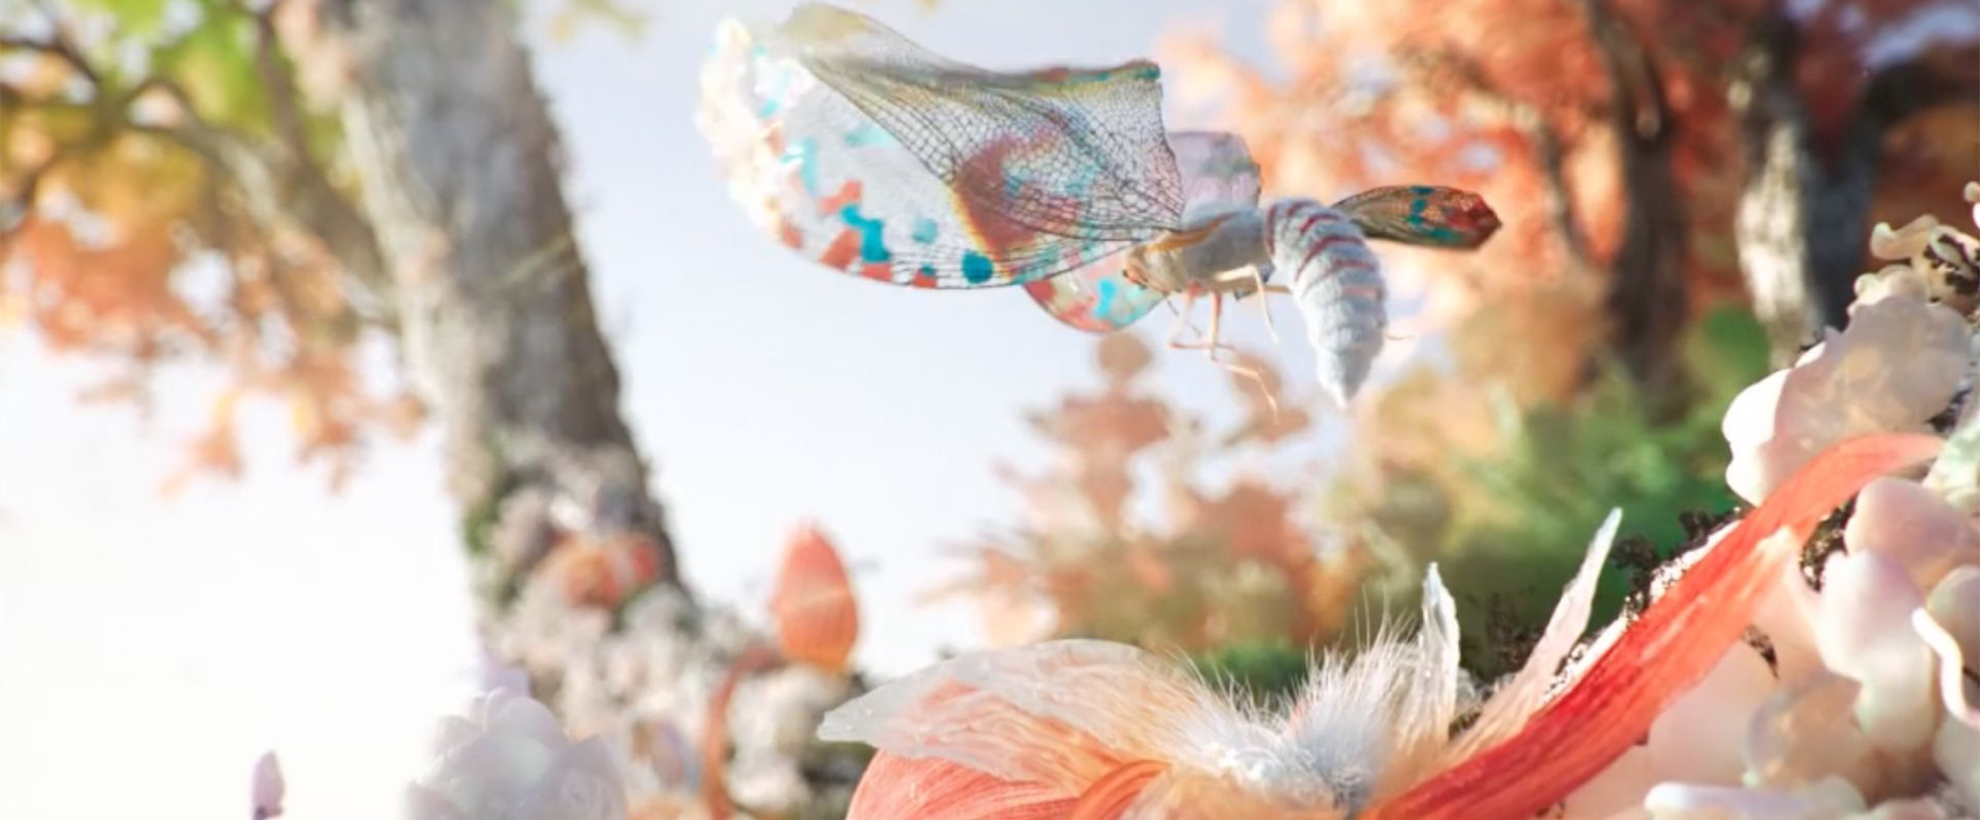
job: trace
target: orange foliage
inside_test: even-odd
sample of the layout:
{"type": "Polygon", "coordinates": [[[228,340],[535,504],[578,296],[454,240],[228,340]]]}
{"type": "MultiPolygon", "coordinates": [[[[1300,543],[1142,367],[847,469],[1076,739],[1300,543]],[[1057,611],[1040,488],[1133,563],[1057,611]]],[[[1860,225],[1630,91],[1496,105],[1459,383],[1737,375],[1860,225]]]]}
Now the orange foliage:
{"type": "MultiPolygon", "coordinates": [[[[1213,110],[1212,118],[1246,138],[1268,184],[1287,194],[1334,197],[1381,184],[1433,182],[1475,189],[1499,208],[1507,226],[1495,241],[1465,260],[1399,249],[1401,278],[1414,266],[1435,272],[1426,313],[1433,326],[1452,327],[1468,373],[1490,373],[1522,401],[1564,397],[1578,385],[1586,354],[1601,340],[1602,269],[1619,248],[1626,207],[1615,85],[1588,18],[1590,5],[1609,7],[1630,39],[1645,50],[1654,78],[1665,102],[1665,121],[1639,124],[1668,129],[1669,159],[1689,231],[1686,266],[1691,315],[1743,294],[1731,232],[1743,169],[1731,78],[1766,14],[1791,12],[1772,0],[1599,0],[1589,3],[1544,0],[1407,0],[1379,3],[1282,1],[1269,16],[1268,34],[1283,82],[1229,55],[1209,35],[1178,35],[1164,49],[1177,99],[1213,110]],[[1528,305],[1525,317],[1503,315],[1528,305]]],[[[1892,33],[1950,5],[1949,0],[1836,0],[1794,5],[1803,37],[1791,72],[1809,110],[1817,148],[1831,147],[1860,110],[1872,61],[1892,59],[1892,33]]],[[[1970,94],[1962,101],[1918,114],[1892,127],[1874,215],[1951,209],[1952,200],[1898,202],[1925,190],[1939,198],[1973,173],[1980,123],[1970,94]]],[[[1958,88],[1980,88],[1980,67],[1971,38],[1915,48],[1937,78],[1958,88]]]]}
{"type": "MultiPolygon", "coordinates": [[[[298,457],[331,462],[333,480],[345,475],[372,427],[403,433],[420,415],[407,398],[363,384],[353,358],[367,328],[381,328],[383,317],[352,304],[351,294],[363,289],[304,218],[287,213],[290,179],[313,158],[293,155],[313,141],[334,145],[334,134],[299,134],[293,144],[275,146],[266,98],[276,93],[253,68],[254,43],[235,36],[252,12],[244,6],[203,4],[201,30],[177,40],[113,26],[82,25],[56,4],[0,45],[0,156],[0,321],[26,321],[54,351],[102,357],[127,366],[118,378],[87,393],[96,399],[142,400],[151,369],[171,361],[216,362],[231,371],[208,428],[194,436],[185,470],[165,481],[168,492],[198,474],[236,475],[242,467],[232,432],[235,405],[252,394],[287,400],[299,435],[298,457]],[[100,55],[158,49],[147,57],[151,75],[129,76],[102,63],[100,55]],[[271,178],[240,173],[252,165],[271,178]],[[265,164],[288,155],[292,166],[265,164]]],[[[276,61],[281,72],[304,64],[276,61]]]]}
{"type": "Polygon", "coordinates": [[[1048,632],[1195,650],[1241,642],[1307,645],[1329,638],[1343,624],[1364,559],[1356,548],[1323,553],[1292,520],[1297,493],[1278,490],[1256,479],[1240,477],[1224,490],[1208,491],[1194,483],[1205,454],[1233,454],[1240,446],[1277,446],[1305,431],[1310,422],[1295,402],[1279,400],[1280,377],[1261,358],[1243,357],[1243,365],[1258,370],[1258,378],[1233,377],[1234,391],[1248,410],[1246,421],[1216,441],[1200,441],[1193,424],[1163,401],[1137,393],[1132,382],[1150,361],[1148,349],[1130,333],[1103,339],[1098,354],[1105,385],[1095,394],[1065,396],[1052,411],[1031,415],[1031,426],[1063,450],[1059,467],[1039,477],[1004,475],[1029,501],[1030,524],[968,547],[972,576],[934,594],[964,594],[979,601],[992,643],[1018,643],[1048,632]],[[1163,451],[1167,526],[1153,530],[1134,521],[1127,508],[1135,496],[1137,459],[1155,449],[1163,451]]]}
{"type": "Polygon", "coordinates": [[[835,672],[844,670],[858,635],[858,607],[844,564],[831,542],[815,527],[807,525],[800,527],[791,538],[768,606],[776,622],[776,636],[784,657],[835,672]]]}

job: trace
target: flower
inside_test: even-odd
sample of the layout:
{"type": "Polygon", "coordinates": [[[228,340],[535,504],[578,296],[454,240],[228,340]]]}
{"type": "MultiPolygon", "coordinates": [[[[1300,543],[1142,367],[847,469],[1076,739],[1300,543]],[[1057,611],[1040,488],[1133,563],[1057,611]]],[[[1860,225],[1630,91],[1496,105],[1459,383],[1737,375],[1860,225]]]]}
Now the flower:
{"type": "Polygon", "coordinates": [[[445,718],[435,732],[434,768],[408,790],[408,816],[414,820],[623,820],[628,813],[621,779],[608,751],[599,739],[571,742],[548,709],[523,693],[499,688],[478,698],[463,716],[445,718]]]}
{"type": "Polygon", "coordinates": [[[1748,502],[1757,503],[1789,475],[1828,445],[1852,436],[1883,432],[1923,432],[1929,419],[1944,411],[1966,373],[1969,357],[1969,335],[1964,321],[1954,310],[1926,300],[1921,278],[1908,268],[1896,268],[1875,278],[1876,287],[1853,307],[1850,327],[1840,333],[1829,330],[1824,341],[1807,351],[1794,367],[1778,371],[1741,392],[1728,410],[1722,427],[1733,456],[1727,470],[1727,485],[1748,502]]]}
{"type": "Polygon", "coordinates": [[[268,820],[282,815],[285,786],[278,761],[273,751],[268,751],[258,758],[253,771],[251,793],[252,815],[255,820],[268,820]]]}
{"type": "Polygon", "coordinates": [[[1821,518],[1871,478],[1936,451],[1935,438],[1892,436],[1850,441],[1823,455],[1753,514],[1734,526],[1629,629],[1620,631],[1565,691],[1550,697],[1557,670],[1586,626],[1594,583],[1620,518],[1605,523],[1526,666],[1481,704],[1460,694],[1454,607],[1433,566],[1426,581],[1422,626],[1412,639],[1382,638],[1351,662],[1328,659],[1285,713],[1255,714],[1132,647],[1100,641],[1063,641],[957,658],[878,689],[830,713],[819,733],[828,740],[868,742],[880,751],[856,794],[848,820],[974,820],[1013,816],[1050,820],[1155,820],[1161,818],[1324,820],[1357,814],[1371,818],[1524,818],[1559,801],[1626,753],[1686,687],[1709,672],[1761,604],[1763,590],[1821,518]],[[1449,729],[1460,713],[1477,717],[1455,736],[1449,729]]]}
{"type": "Polygon", "coordinates": [[[844,670],[858,636],[858,606],[844,564],[831,542],[813,525],[800,526],[790,538],[769,607],[775,620],[778,643],[785,657],[833,672],[844,670]]]}

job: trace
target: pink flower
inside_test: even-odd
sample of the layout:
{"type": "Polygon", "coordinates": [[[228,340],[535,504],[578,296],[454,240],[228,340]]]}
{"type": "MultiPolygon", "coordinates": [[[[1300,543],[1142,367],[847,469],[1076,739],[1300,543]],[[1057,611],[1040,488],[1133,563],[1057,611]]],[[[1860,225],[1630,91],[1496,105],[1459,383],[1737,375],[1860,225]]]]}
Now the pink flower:
{"type": "Polygon", "coordinates": [[[282,815],[285,786],[278,761],[274,753],[270,751],[264,753],[257,761],[254,768],[251,791],[252,813],[255,820],[268,820],[282,815]]]}
{"type": "Polygon", "coordinates": [[[1854,306],[1850,326],[1843,332],[1828,331],[1825,340],[1805,353],[1794,367],[1778,371],[1738,394],[1721,426],[1734,458],[1727,469],[1727,485],[1748,502],[1757,503],[1815,454],[1845,438],[1873,433],[1925,431],[1928,420],[1945,410],[1965,374],[1970,352],[1965,320],[1949,308],[1928,302],[1914,271],[1900,269],[1873,282],[1884,283],[1854,306]]]}

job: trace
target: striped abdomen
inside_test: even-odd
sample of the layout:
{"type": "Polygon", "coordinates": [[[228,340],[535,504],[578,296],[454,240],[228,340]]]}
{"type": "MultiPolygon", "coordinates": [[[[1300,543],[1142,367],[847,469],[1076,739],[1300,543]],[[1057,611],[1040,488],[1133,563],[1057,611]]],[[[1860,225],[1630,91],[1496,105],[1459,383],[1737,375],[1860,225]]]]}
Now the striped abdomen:
{"type": "Polygon", "coordinates": [[[1316,355],[1319,381],[1343,406],[1357,393],[1383,344],[1386,327],[1385,287],[1376,256],[1368,249],[1363,233],[1347,215],[1313,200],[1291,199],[1274,203],[1266,210],[1266,249],[1281,281],[1287,283],[1307,328],[1308,337],[1316,355]]]}

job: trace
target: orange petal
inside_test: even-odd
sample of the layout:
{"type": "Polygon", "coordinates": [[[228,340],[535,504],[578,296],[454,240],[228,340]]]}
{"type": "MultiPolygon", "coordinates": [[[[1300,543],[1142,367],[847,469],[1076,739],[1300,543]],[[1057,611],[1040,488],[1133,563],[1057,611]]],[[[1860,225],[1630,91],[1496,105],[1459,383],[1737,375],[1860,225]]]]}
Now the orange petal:
{"type": "Polygon", "coordinates": [[[1166,763],[1150,760],[1142,760],[1124,765],[1097,781],[1083,793],[1067,820],[1118,820],[1135,801],[1150,781],[1164,773],[1168,767],[1166,763]]]}
{"type": "Polygon", "coordinates": [[[881,751],[872,759],[856,790],[846,820],[1069,820],[1078,798],[1060,789],[1039,784],[1006,781],[950,761],[934,758],[910,758],[881,751]]]}
{"type": "Polygon", "coordinates": [[[1189,755],[1188,734],[1177,730],[1190,715],[1233,723],[1241,718],[1174,667],[1133,646],[1093,640],[1059,640],[1011,650],[961,656],[887,684],[831,711],[820,724],[819,737],[828,741],[866,743],[882,751],[918,757],[940,756],[1009,781],[1049,784],[1068,796],[1077,796],[1130,762],[1151,759],[1179,759],[1189,755]]]}
{"type": "Polygon", "coordinates": [[[1704,676],[1750,622],[1765,592],[1795,556],[1821,520],[1875,477],[1933,457],[1943,442],[1923,435],[1873,435],[1840,442],[1802,468],[1658,599],[1566,693],[1539,712],[1518,734],[1377,807],[1365,817],[1376,820],[1523,820],[1558,802],[1644,737],[1659,711],[1704,676]]]}
{"type": "Polygon", "coordinates": [[[790,540],[770,603],[779,644],[786,657],[832,671],[843,670],[858,636],[858,606],[845,568],[835,548],[814,526],[801,526],[790,540]]]}

